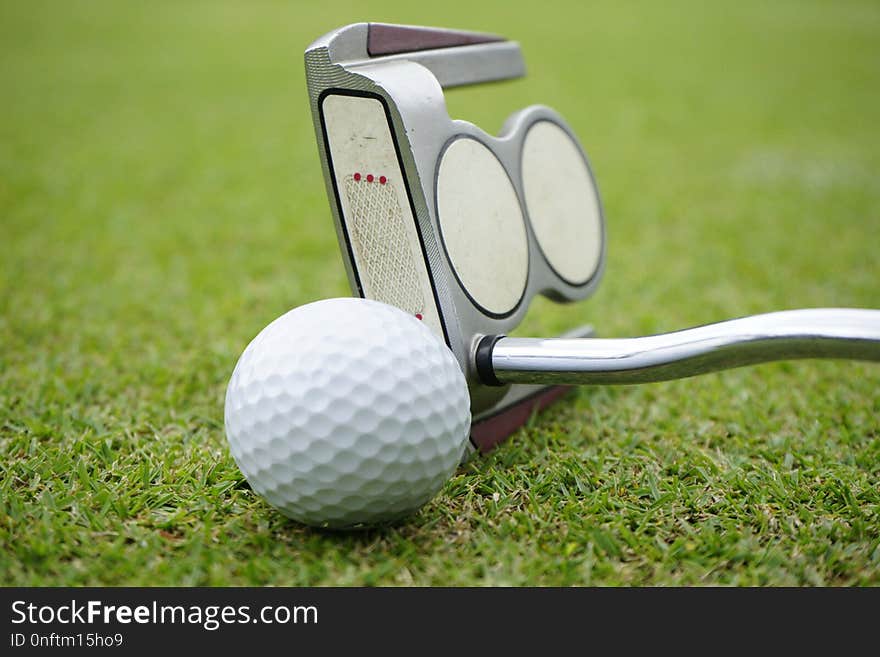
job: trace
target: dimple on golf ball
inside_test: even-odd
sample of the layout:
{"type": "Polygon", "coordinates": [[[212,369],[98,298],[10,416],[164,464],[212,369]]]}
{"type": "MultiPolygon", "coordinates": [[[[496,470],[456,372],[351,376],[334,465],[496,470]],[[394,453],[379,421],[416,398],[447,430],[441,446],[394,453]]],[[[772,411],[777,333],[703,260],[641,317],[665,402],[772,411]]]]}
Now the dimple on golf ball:
{"type": "Polygon", "coordinates": [[[307,525],[331,528],[365,526],[390,521],[414,511],[429,501],[452,475],[464,452],[470,427],[470,405],[467,385],[459,364],[447,346],[418,319],[394,307],[366,299],[342,298],[314,302],[292,310],[265,327],[243,351],[226,390],[225,428],[232,455],[253,489],[284,514],[307,525]]]}

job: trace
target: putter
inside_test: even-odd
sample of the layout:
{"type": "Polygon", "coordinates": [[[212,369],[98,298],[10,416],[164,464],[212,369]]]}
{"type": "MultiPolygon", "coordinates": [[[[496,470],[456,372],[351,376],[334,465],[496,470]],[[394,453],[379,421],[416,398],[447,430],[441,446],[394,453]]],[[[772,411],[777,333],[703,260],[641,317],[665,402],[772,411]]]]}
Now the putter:
{"type": "Polygon", "coordinates": [[[538,293],[558,302],[582,301],[596,289],[606,260],[603,209],[590,163],[573,131],[556,111],[544,106],[531,106],[511,114],[496,137],[470,123],[448,117],[442,89],[521,77],[526,71],[518,44],[496,35],[416,26],[358,23],[336,29],[313,42],[305,51],[306,78],[321,163],[344,264],[353,294],[395,305],[423,321],[449,346],[466,374],[471,398],[473,448],[488,450],[522,425],[534,412],[559,398],[572,385],[587,383],[636,383],[686,377],[716,370],[781,359],[828,358],[880,360],[880,310],[820,309],[786,311],[748,317],[656,336],[621,339],[595,339],[589,325],[552,339],[506,337],[520,322],[538,293]]]}

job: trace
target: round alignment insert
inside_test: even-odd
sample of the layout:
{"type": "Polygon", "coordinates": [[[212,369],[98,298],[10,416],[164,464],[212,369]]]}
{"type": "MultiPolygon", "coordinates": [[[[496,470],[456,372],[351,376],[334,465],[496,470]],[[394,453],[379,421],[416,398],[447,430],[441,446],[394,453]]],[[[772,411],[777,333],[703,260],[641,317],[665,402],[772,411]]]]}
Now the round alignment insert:
{"type": "Polygon", "coordinates": [[[437,177],[437,209],[442,239],[456,276],[469,297],[484,310],[495,315],[506,315],[513,311],[524,294],[528,271],[528,245],[523,215],[515,190],[503,166],[487,147],[474,139],[462,137],[452,142],[443,154],[437,177]]]}
{"type": "Polygon", "coordinates": [[[557,124],[544,120],[531,125],[524,141],[522,156],[522,172],[525,200],[531,224],[541,251],[555,272],[571,285],[582,285],[590,280],[598,267],[602,251],[602,222],[598,194],[590,171],[578,144],[557,124]]]}

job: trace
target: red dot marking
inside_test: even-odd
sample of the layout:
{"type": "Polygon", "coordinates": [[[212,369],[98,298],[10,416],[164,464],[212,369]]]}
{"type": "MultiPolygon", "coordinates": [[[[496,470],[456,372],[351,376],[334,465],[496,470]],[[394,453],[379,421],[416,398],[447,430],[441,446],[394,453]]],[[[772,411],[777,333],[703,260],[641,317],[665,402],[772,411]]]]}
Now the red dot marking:
{"type": "Polygon", "coordinates": [[[386,184],[387,180],[388,179],[384,176],[380,176],[379,181],[382,185],[386,184]]]}
{"type": "Polygon", "coordinates": [[[375,177],[371,174],[368,174],[367,177],[367,182],[373,182],[374,178],[375,177]]]}
{"type": "Polygon", "coordinates": [[[418,320],[422,320],[423,318],[422,314],[420,313],[416,313],[415,316],[418,320]]]}
{"type": "Polygon", "coordinates": [[[361,174],[359,173],[355,173],[353,177],[355,181],[360,181],[361,177],[361,174]]]}

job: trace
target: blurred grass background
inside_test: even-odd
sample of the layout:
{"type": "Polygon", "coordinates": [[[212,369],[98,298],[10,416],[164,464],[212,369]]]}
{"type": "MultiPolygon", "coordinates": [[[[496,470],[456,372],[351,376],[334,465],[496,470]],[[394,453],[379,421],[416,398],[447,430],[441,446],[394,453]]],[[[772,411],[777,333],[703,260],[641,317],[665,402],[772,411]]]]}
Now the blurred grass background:
{"type": "Polygon", "coordinates": [[[302,51],[314,38],[337,26],[366,19],[497,32],[521,42],[530,74],[523,80],[448,93],[449,113],[496,132],[510,112],[531,103],[549,104],[566,116],[592,159],[605,205],[610,243],[605,279],[593,299],[570,307],[538,302],[520,332],[546,335],[590,320],[603,335],[637,335],[779,308],[829,306],[880,307],[880,129],[880,5],[873,1],[509,3],[285,2],[3,2],[0,9],[0,584],[542,585],[641,584],[877,585],[880,581],[880,373],[874,365],[834,362],[774,364],[650,386],[584,389],[534,420],[496,453],[467,465],[423,512],[396,528],[351,535],[315,533],[286,520],[252,494],[229,456],[221,424],[224,388],[240,351],[265,324],[295,305],[348,293],[320,171],[304,83],[302,51]]]}

